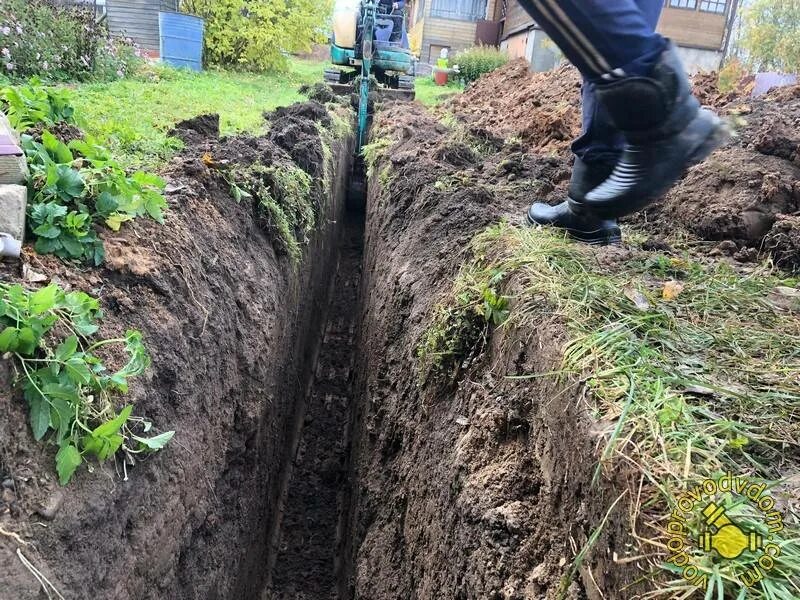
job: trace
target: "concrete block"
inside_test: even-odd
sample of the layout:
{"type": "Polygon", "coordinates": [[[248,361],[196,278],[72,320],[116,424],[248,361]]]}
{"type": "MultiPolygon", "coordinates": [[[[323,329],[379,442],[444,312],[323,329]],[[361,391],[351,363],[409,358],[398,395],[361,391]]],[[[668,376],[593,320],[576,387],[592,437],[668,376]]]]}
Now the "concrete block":
{"type": "Polygon", "coordinates": [[[0,111],[0,136],[6,135],[12,138],[18,146],[20,142],[20,135],[11,125],[5,114],[0,111]]]}
{"type": "Polygon", "coordinates": [[[27,199],[27,187],[19,185],[0,185],[0,232],[9,234],[17,240],[22,241],[24,237],[27,199]]]}
{"type": "Polygon", "coordinates": [[[0,112],[0,184],[22,184],[26,182],[28,175],[28,170],[25,157],[9,154],[9,141],[19,149],[20,139],[19,135],[11,126],[8,120],[2,112],[0,112]]]}
{"type": "Polygon", "coordinates": [[[20,185],[26,183],[28,176],[28,171],[26,161],[24,157],[12,156],[4,156],[0,155],[0,185],[20,185]]]}

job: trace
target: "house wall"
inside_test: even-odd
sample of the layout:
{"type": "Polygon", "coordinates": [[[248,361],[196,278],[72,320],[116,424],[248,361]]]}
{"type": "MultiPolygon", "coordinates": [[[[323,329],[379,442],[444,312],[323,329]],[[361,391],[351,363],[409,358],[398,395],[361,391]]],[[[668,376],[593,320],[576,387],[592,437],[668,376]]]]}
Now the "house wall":
{"type": "MultiPolygon", "coordinates": [[[[726,25],[726,15],[686,9],[665,7],[659,22],[658,31],[663,35],[670,38],[678,45],[711,50],[718,50],[722,48],[726,25]]],[[[714,68],[718,68],[718,64],[714,68]]]]}
{"type": "Polygon", "coordinates": [[[684,47],[678,46],[678,52],[688,73],[693,74],[702,71],[714,71],[719,70],[723,55],[722,51],[684,47]]]}
{"type": "MultiPolygon", "coordinates": [[[[438,56],[431,56],[431,46],[450,48],[451,52],[455,52],[469,48],[475,45],[476,39],[477,23],[472,21],[431,17],[432,0],[424,0],[423,21],[424,27],[419,59],[423,62],[434,62],[438,56]]],[[[486,13],[490,15],[494,12],[496,0],[488,0],[486,13]]]]}
{"type": "Polygon", "coordinates": [[[160,41],[158,13],[161,10],[177,10],[177,0],[106,0],[107,21],[110,32],[114,35],[130,37],[145,51],[151,56],[158,56],[160,41]]]}

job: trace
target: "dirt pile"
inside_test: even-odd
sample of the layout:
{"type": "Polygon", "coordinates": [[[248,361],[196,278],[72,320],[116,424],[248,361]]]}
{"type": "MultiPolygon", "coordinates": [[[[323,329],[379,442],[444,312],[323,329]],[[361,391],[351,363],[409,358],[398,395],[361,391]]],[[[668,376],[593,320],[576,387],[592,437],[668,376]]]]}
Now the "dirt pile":
{"type": "Polygon", "coordinates": [[[567,65],[549,72],[533,73],[524,59],[517,59],[477,80],[462,94],[449,101],[445,107],[472,126],[483,128],[501,138],[519,137],[525,147],[544,154],[554,153],[565,156],[569,154],[569,146],[572,140],[580,134],[581,122],[579,109],[581,80],[577,70],[567,65]]]}
{"type": "Polygon", "coordinates": [[[756,79],[752,76],[744,77],[737,82],[732,89],[722,92],[719,85],[719,73],[715,71],[709,72],[699,72],[691,77],[691,81],[693,92],[702,105],[711,107],[718,110],[724,110],[727,105],[737,100],[747,99],[751,96],[756,79]]]}
{"type": "MultiPolygon", "coordinates": [[[[800,86],[775,89],[760,98],[750,98],[752,82],[744,78],[732,92],[720,93],[717,73],[702,73],[692,77],[695,91],[702,103],[714,107],[733,124],[737,134],[728,145],[714,153],[705,163],[691,169],[677,186],[643,215],[631,219],[658,234],[663,219],[703,240],[731,241],[734,245],[729,253],[750,261],[760,250],[772,254],[780,266],[793,269],[800,265],[795,227],[800,203],[800,86]],[[650,227],[652,222],[658,222],[660,227],[650,227]]],[[[501,139],[517,138],[522,151],[570,159],[569,144],[579,132],[580,81],[576,71],[567,66],[545,73],[530,73],[524,60],[517,60],[481,78],[462,95],[451,100],[446,107],[472,128],[481,129],[501,139]]]]}
{"type": "Polygon", "coordinates": [[[90,270],[26,251],[24,272],[4,263],[0,276],[5,281],[30,281],[31,274],[98,296],[105,314],[100,335],[116,338],[129,327],[141,330],[154,363],[147,373],[134,381],[127,401],[135,404],[137,413],[177,432],[168,448],[123,474],[113,460],[89,472],[83,468],[67,488],[57,486],[51,446],[34,442],[27,424],[27,411],[20,394],[11,394],[11,361],[0,360],[0,569],[0,597],[21,600],[40,598],[40,586],[15,553],[18,547],[68,600],[86,597],[89,584],[95,597],[121,600],[179,598],[259,598],[279,513],[281,472],[288,459],[294,408],[310,377],[326,306],[324,302],[335,265],[331,249],[339,235],[345,180],[353,147],[324,124],[321,105],[315,104],[272,115],[269,136],[216,139],[213,117],[181,126],[196,137],[166,170],[168,210],[164,227],[148,221],[104,234],[108,260],[100,269],[90,270]],[[294,210],[278,192],[293,181],[309,181],[309,205],[315,224],[310,231],[276,230],[278,217],[294,210]],[[273,168],[274,179],[263,181],[270,194],[247,193],[235,183],[254,166],[273,168]],[[298,262],[283,256],[280,240],[289,235],[301,249],[298,262]],[[298,173],[294,180],[277,180],[290,169],[298,173]],[[297,147],[304,149],[301,163],[291,159],[297,147]],[[261,202],[268,194],[274,202],[268,211],[261,202]]]}
{"type": "MultiPolygon", "coordinates": [[[[725,246],[733,253],[749,248],[768,251],[780,266],[787,268],[800,268],[800,253],[798,247],[797,215],[800,211],[800,86],[772,91],[761,98],[739,99],[727,105],[725,110],[738,128],[735,137],[703,163],[689,170],[686,176],[649,213],[685,229],[703,240],[732,241],[736,247],[725,246]]],[[[744,252],[738,255],[743,258],[752,257],[756,254],[744,252]]]]}

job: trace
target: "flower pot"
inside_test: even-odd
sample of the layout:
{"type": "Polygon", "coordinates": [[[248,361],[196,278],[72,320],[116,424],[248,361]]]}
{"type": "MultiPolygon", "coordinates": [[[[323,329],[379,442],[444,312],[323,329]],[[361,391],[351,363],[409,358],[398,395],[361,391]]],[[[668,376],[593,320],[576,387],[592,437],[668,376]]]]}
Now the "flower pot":
{"type": "Polygon", "coordinates": [[[447,84],[448,80],[448,71],[444,70],[434,70],[434,80],[436,85],[443,86],[447,84]]]}

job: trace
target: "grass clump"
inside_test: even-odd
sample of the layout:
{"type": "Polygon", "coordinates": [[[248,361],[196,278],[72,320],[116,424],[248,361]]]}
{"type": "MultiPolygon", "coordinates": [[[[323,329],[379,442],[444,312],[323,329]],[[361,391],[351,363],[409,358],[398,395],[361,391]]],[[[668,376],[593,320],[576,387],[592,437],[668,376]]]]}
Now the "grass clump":
{"type": "Polygon", "coordinates": [[[57,447],[56,466],[60,483],[66,485],[80,465],[92,457],[105,461],[122,449],[131,465],[133,455],[159,450],[174,436],[172,431],[155,436],[147,435],[151,427],[150,422],[132,416],[132,405],[116,411],[113,398],[128,391],[128,380],[144,372],[151,362],[138,331],[128,331],[123,338],[95,340],[100,314],[99,301],[82,292],[66,292],[54,283],[31,293],[21,285],[0,284],[0,351],[14,358],[19,372],[18,378],[28,405],[31,430],[36,440],[47,439],[57,447]],[[113,346],[122,346],[128,358],[124,366],[115,372],[110,372],[98,354],[102,348],[105,353],[113,346]]]}
{"type": "Polygon", "coordinates": [[[395,141],[388,137],[378,137],[370,143],[362,147],[361,154],[364,159],[365,164],[367,168],[367,177],[370,178],[374,175],[376,165],[382,158],[386,156],[389,149],[395,141]]]}
{"type": "MultiPolygon", "coordinates": [[[[509,289],[520,290],[511,297],[508,326],[531,330],[550,320],[562,323],[569,335],[559,376],[576,376],[591,390],[590,410],[598,421],[612,423],[595,477],[624,463],[640,474],[641,488],[633,493],[635,515],[646,529],[636,537],[650,561],[658,588],[646,597],[690,597],[700,584],[687,581],[683,569],[672,561],[666,522],[681,496],[697,489],[698,483],[733,473],[772,493],[781,505],[781,516],[765,515],[738,494],[723,494],[716,500],[741,531],[758,533],[778,553],[767,570],[759,561],[764,554],[749,550],[732,559],[700,548],[698,540],[707,527],[700,512],[686,517],[680,538],[708,597],[796,599],[800,593],[800,552],[797,516],[781,495],[787,475],[799,472],[797,407],[800,403],[800,306],[786,307],[799,281],[785,278],[767,266],[743,274],[723,263],[705,264],[690,257],[636,254],[599,264],[593,249],[574,244],[552,233],[503,225],[488,229],[474,240],[475,258],[459,277],[473,290],[469,301],[474,305],[480,297],[474,291],[491,280],[492,273],[503,273],[509,289]]],[[[459,349],[451,309],[437,317],[424,342],[435,341],[434,348],[459,349]]],[[[461,304],[462,283],[454,289],[453,307],[461,304]]]]}
{"type": "Polygon", "coordinates": [[[280,254],[287,255],[295,266],[302,257],[302,246],[308,242],[308,234],[315,228],[319,207],[314,205],[311,178],[305,171],[294,165],[277,164],[269,166],[259,165],[228,175],[232,195],[236,200],[252,199],[260,221],[271,240],[275,249],[280,254]]]}
{"type": "Polygon", "coordinates": [[[482,353],[491,326],[500,326],[509,317],[508,298],[499,293],[498,288],[506,274],[502,271],[481,269],[474,262],[462,268],[446,301],[437,305],[434,311],[433,324],[426,330],[416,350],[422,382],[431,377],[443,377],[452,381],[482,353]]]}

